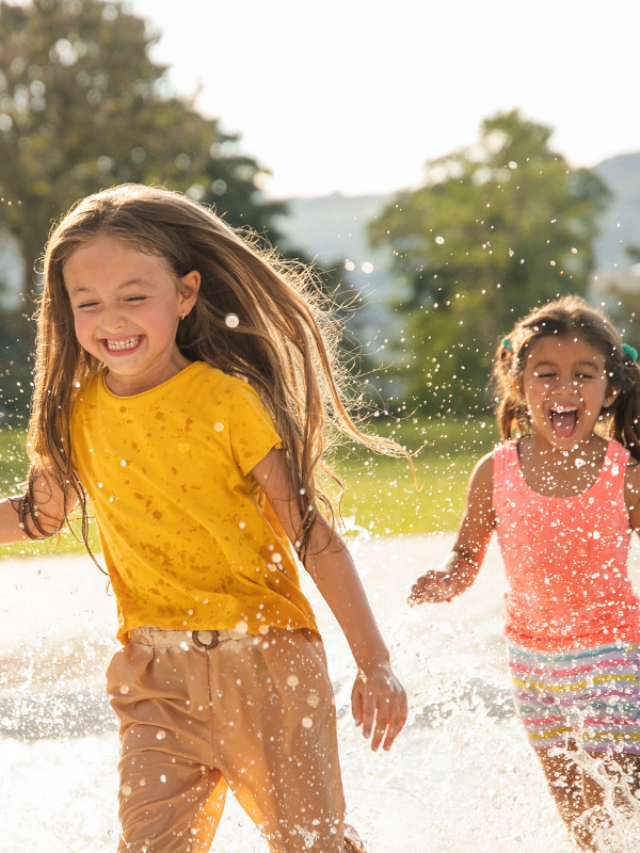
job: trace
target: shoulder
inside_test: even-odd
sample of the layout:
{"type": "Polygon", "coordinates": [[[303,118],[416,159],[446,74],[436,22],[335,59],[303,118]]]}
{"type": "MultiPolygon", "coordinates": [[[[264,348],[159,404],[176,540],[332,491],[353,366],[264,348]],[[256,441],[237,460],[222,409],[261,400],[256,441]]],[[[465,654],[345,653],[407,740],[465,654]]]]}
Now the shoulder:
{"type": "Polygon", "coordinates": [[[625,471],[624,480],[625,501],[629,510],[637,510],[640,504],[640,461],[634,457],[625,448],[620,448],[625,450],[627,463],[625,471]]]}
{"type": "Polygon", "coordinates": [[[472,471],[469,482],[469,491],[477,493],[491,493],[493,489],[493,482],[496,451],[500,450],[500,446],[487,454],[478,461],[472,471]]]}

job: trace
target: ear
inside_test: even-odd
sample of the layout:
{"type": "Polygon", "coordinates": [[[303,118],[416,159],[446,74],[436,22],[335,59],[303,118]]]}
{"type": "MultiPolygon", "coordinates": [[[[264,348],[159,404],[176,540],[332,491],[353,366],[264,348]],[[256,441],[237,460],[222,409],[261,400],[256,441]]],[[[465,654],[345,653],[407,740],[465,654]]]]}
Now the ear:
{"type": "Polygon", "coordinates": [[[605,397],[604,403],[607,408],[612,405],[616,398],[618,397],[620,389],[613,386],[610,386],[605,397]]]}
{"type": "Polygon", "coordinates": [[[201,276],[198,271],[193,270],[179,280],[178,285],[178,293],[179,297],[178,312],[180,318],[189,314],[195,305],[201,282],[201,276]]]}

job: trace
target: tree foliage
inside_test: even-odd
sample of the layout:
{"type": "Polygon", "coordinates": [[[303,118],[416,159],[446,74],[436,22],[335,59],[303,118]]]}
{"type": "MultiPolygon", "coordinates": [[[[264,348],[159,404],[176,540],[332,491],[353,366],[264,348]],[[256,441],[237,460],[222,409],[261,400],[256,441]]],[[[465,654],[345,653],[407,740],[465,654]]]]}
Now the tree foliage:
{"type": "Polygon", "coordinates": [[[35,0],[21,7],[0,1],[0,184],[5,202],[0,208],[0,218],[20,242],[29,269],[41,252],[52,223],[77,199],[116,183],[131,181],[160,185],[189,192],[196,199],[215,203],[234,225],[246,224],[264,231],[274,213],[283,212],[278,203],[260,204],[259,182],[266,170],[250,157],[238,153],[237,137],[223,133],[217,120],[204,118],[196,109],[192,100],[171,95],[165,77],[166,68],[151,60],[149,53],[158,36],[150,33],[144,20],[126,11],[121,3],[106,3],[95,0],[35,0]]]}
{"type": "MultiPolygon", "coordinates": [[[[151,59],[150,50],[158,38],[143,19],[128,12],[122,3],[93,0],[35,0],[21,5],[0,1],[0,228],[17,239],[28,271],[22,310],[10,318],[5,311],[1,322],[0,375],[10,368],[10,374],[28,386],[27,357],[32,345],[32,330],[25,318],[32,313],[33,271],[53,224],[78,199],[112,185],[128,181],[161,185],[186,192],[196,200],[213,205],[232,226],[249,226],[277,240],[272,218],[287,211],[283,203],[262,201],[260,187],[267,169],[239,150],[238,137],[222,132],[218,121],[201,116],[192,99],[176,97],[168,88],[164,67],[151,59]]],[[[11,393],[5,388],[2,401],[6,404],[14,397],[15,381],[11,393]]]]}
{"type": "Polygon", "coordinates": [[[414,191],[400,192],[369,226],[371,244],[392,249],[392,270],[398,278],[401,309],[406,312],[405,349],[399,358],[412,398],[434,411],[466,411],[487,403],[486,392],[491,361],[498,340],[509,332],[516,320],[535,305],[564,293],[584,293],[593,260],[593,242],[597,232],[597,217],[607,201],[607,188],[592,171],[570,168],[565,159],[549,147],[550,129],[521,117],[517,110],[483,121],[477,144],[428,163],[424,185],[414,191]]]}

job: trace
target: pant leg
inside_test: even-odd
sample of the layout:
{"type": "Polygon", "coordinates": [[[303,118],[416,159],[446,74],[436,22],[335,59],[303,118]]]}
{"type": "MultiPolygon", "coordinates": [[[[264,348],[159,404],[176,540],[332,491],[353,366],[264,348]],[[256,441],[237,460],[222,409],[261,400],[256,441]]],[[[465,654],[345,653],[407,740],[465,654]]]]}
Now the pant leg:
{"type": "Polygon", "coordinates": [[[311,633],[271,629],[266,637],[251,637],[222,644],[208,653],[213,704],[213,749],[215,766],[220,769],[242,806],[266,836],[274,853],[338,853],[344,850],[343,834],[344,802],[338,755],[334,696],[328,674],[322,643],[311,633]]]}
{"type": "Polygon", "coordinates": [[[200,853],[208,850],[223,810],[226,785],[221,773],[211,762],[211,721],[206,654],[194,649],[152,646],[133,642],[115,654],[107,673],[108,687],[111,704],[120,721],[121,744],[119,810],[122,832],[119,850],[134,853],[200,853]]]}

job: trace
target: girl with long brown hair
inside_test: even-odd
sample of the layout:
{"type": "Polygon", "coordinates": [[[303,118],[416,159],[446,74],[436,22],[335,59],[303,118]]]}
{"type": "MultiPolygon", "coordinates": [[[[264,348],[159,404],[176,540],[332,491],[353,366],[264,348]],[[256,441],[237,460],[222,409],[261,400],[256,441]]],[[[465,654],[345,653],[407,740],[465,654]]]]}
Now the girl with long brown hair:
{"type": "Polygon", "coordinates": [[[640,603],[628,576],[627,561],[632,530],[640,531],[640,373],[635,349],[623,343],[611,323],[579,297],[568,297],[539,308],[520,321],[498,347],[495,366],[499,426],[503,443],[479,462],[471,476],[464,515],[454,549],[441,567],[422,576],[413,587],[410,603],[442,602],[462,593],[476,579],[494,529],[498,537],[508,583],[505,622],[514,704],[543,768],[558,810],[582,850],[599,850],[602,837],[618,832],[610,808],[621,805],[637,817],[640,773],[640,603]]]}
{"type": "Polygon", "coordinates": [[[208,850],[222,812],[228,784],[277,853],[332,853],[360,849],[355,832],[345,827],[332,690],[313,612],[301,590],[293,548],[339,621],[354,655],[358,670],[352,696],[354,718],[374,747],[389,748],[406,720],[406,701],[345,544],[317,507],[331,505],[315,477],[333,433],[389,453],[400,448],[359,432],[348,414],[343,383],[335,365],[337,327],[302,269],[287,269],[186,196],[129,184],[81,200],[54,230],[45,253],[34,400],[28,443],[32,464],[26,494],[0,504],[0,542],[49,536],[59,530],[79,503],[87,542],[87,497],[91,500],[118,609],[120,649],[106,673],[111,703],[121,723],[120,799],[121,849],[141,853],[203,853],[208,850]]]}

